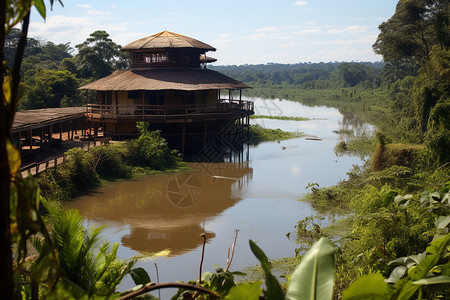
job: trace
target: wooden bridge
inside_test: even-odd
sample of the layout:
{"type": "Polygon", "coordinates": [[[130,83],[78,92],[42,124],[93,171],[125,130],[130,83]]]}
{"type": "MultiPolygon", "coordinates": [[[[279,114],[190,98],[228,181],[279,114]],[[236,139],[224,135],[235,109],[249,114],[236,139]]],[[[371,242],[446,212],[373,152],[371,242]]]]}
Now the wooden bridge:
{"type": "MultiPolygon", "coordinates": [[[[22,166],[21,170],[25,175],[27,170],[31,170],[31,174],[36,174],[46,169],[55,167],[65,161],[64,152],[72,147],[78,147],[82,146],[86,147],[87,143],[82,141],[89,137],[93,137],[92,131],[95,130],[85,118],[86,107],[69,107],[67,108],[53,108],[19,111],[16,113],[12,129],[13,138],[15,143],[21,154],[22,160],[22,166]],[[62,142],[71,142],[67,143],[62,144],[62,142]]],[[[92,146],[89,143],[88,147],[92,146]]]]}

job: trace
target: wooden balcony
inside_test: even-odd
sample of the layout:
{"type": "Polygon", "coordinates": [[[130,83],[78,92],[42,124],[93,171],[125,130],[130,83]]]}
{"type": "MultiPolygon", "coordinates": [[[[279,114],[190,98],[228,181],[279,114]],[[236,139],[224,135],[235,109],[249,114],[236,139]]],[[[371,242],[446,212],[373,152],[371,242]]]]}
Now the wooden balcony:
{"type": "Polygon", "coordinates": [[[165,122],[179,122],[187,119],[192,120],[203,120],[242,117],[254,114],[254,103],[250,101],[238,100],[220,99],[217,104],[211,105],[192,104],[174,105],[135,105],[131,106],[121,105],[109,105],[87,104],[86,111],[86,115],[91,121],[126,120],[165,122]]]}

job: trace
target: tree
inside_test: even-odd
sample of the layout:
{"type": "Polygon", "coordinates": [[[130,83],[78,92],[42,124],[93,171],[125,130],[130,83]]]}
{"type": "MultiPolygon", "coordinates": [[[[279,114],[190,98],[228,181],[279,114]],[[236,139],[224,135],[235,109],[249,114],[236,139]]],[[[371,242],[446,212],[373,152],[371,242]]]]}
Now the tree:
{"type": "Polygon", "coordinates": [[[373,46],[375,53],[382,55],[384,60],[396,65],[400,66],[402,62],[413,66],[416,71],[424,60],[428,59],[430,51],[433,45],[439,44],[447,47],[449,42],[448,31],[448,15],[447,11],[448,1],[436,0],[400,0],[397,5],[394,15],[387,21],[382,23],[379,27],[381,32],[373,46]]]}
{"type": "Polygon", "coordinates": [[[345,83],[346,85],[350,86],[354,86],[368,79],[369,79],[368,71],[368,67],[364,66],[363,64],[353,63],[343,63],[338,66],[339,75],[345,83]]]}
{"type": "Polygon", "coordinates": [[[94,32],[82,43],[75,46],[79,51],[75,59],[78,69],[78,73],[79,77],[84,78],[93,77],[97,79],[110,75],[114,70],[127,68],[128,64],[127,55],[120,51],[121,46],[113,42],[109,37],[109,34],[105,31],[99,30],[94,32]]]}
{"type": "MultiPolygon", "coordinates": [[[[16,50],[19,41],[21,36],[21,30],[17,28],[12,28],[9,34],[5,37],[4,53],[7,66],[11,68],[13,64],[16,50]]],[[[24,59],[31,56],[38,54],[41,50],[41,45],[39,41],[33,38],[27,38],[27,42],[25,50],[23,57],[24,59]]]]}
{"type": "Polygon", "coordinates": [[[25,74],[25,80],[27,88],[27,96],[21,104],[27,109],[32,109],[56,107],[67,106],[77,106],[81,105],[81,97],[78,88],[78,81],[74,74],[66,70],[49,70],[37,68],[29,71],[25,74]],[[70,99],[69,104],[66,100],[64,105],[60,105],[63,99],[70,99]]]}

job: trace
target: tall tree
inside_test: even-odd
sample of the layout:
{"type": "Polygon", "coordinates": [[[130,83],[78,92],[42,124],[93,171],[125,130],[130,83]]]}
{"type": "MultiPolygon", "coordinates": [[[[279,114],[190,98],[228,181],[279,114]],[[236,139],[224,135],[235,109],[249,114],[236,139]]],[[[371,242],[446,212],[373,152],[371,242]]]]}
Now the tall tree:
{"type": "Polygon", "coordinates": [[[74,74],[66,70],[62,70],[42,69],[39,68],[28,71],[25,75],[25,82],[27,86],[27,96],[23,103],[20,103],[27,109],[33,109],[48,108],[66,106],[77,106],[81,105],[81,97],[78,88],[78,81],[74,74]],[[64,103],[61,105],[63,99],[67,100],[70,99],[69,103],[64,103]]]}
{"type": "Polygon", "coordinates": [[[111,74],[114,70],[128,68],[128,62],[127,55],[120,51],[121,46],[113,42],[109,37],[109,34],[105,31],[99,30],[94,32],[82,43],[75,46],[79,51],[76,57],[76,61],[79,69],[79,76],[83,78],[93,77],[93,78],[97,79],[111,74]]]}
{"type": "Polygon", "coordinates": [[[379,27],[381,32],[373,46],[375,53],[382,55],[384,60],[393,64],[398,68],[405,64],[413,67],[413,70],[418,70],[423,61],[429,59],[429,55],[433,45],[439,44],[443,46],[448,46],[449,41],[448,32],[448,0],[400,0],[397,5],[394,15],[387,21],[382,23],[379,27]]]}
{"type": "MultiPolygon", "coordinates": [[[[21,30],[17,28],[12,28],[8,35],[6,36],[4,46],[4,53],[6,62],[8,67],[12,68],[18,43],[21,37],[21,30]]],[[[41,45],[39,40],[29,37],[28,36],[24,54],[23,59],[27,58],[29,56],[35,55],[41,52],[41,45]]]]}

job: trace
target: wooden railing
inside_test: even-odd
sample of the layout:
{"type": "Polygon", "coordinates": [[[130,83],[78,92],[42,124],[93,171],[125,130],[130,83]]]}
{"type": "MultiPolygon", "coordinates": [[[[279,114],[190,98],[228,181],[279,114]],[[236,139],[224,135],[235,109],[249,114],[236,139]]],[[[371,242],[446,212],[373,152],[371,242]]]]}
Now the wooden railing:
{"type": "Polygon", "coordinates": [[[253,114],[254,110],[254,103],[250,101],[238,100],[222,99],[217,104],[209,105],[195,104],[173,105],[135,105],[131,106],[119,105],[109,105],[87,104],[87,113],[89,117],[112,118],[126,118],[130,117],[139,118],[157,118],[193,116],[204,116],[218,114],[244,112],[248,114],[253,114]]]}
{"type": "MultiPolygon", "coordinates": [[[[27,177],[28,174],[37,175],[42,172],[44,172],[51,168],[55,168],[59,165],[65,164],[69,157],[65,153],[61,155],[52,157],[46,160],[38,162],[34,162],[30,164],[20,167],[20,171],[23,177],[27,177]]],[[[109,143],[110,139],[108,138],[105,138],[92,141],[87,141],[82,144],[80,148],[86,151],[94,147],[103,145],[109,143]]]]}

